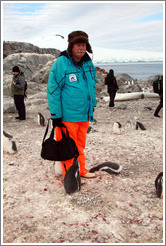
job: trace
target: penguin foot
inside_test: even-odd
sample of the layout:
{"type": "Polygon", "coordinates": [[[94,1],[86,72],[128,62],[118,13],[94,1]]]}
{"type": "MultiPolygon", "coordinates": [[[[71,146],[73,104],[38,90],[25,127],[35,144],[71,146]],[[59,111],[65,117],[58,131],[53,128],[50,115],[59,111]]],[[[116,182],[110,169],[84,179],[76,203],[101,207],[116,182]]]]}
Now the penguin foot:
{"type": "Polygon", "coordinates": [[[82,179],[81,180],[81,185],[87,184],[86,183],[86,181],[82,179]]]}

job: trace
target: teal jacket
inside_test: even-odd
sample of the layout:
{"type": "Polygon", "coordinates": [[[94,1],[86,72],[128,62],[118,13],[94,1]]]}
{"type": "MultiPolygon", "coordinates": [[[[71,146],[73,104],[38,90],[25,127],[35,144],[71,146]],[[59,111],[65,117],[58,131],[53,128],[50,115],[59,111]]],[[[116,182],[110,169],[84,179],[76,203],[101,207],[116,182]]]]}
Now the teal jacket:
{"type": "Polygon", "coordinates": [[[94,122],[93,110],[97,103],[96,98],[96,84],[97,80],[96,73],[96,69],[93,64],[91,59],[87,53],[82,57],[80,64],[75,64],[71,57],[69,55],[67,51],[64,51],[51,67],[48,80],[47,91],[48,104],[50,111],[52,119],[57,118],[62,118],[63,121],[70,122],[75,122],[88,121],[94,122]]]}

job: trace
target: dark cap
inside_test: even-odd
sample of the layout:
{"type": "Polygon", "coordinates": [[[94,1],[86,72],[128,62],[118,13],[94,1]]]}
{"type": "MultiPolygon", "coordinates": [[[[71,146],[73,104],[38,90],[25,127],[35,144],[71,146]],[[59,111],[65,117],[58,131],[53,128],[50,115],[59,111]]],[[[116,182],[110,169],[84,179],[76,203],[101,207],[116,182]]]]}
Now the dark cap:
{"type": "Polygon", "coordinates": [[[68,51],[70,55],[72,52],[72,48],[75,43],[86,43],[86,50],[90,53],[92,53],[92,51],[91,47],[89,43],[88,35],[85,32],[81,31],[75,31],[71,32],[68,36],[68,43],[69,41],[68,47],[68,51]]]}
{"type": "Polygon", "coordinates": [[[20,70],[18,66],[14,66],[12,70],[12,72],[20,72],[20,70]]]}

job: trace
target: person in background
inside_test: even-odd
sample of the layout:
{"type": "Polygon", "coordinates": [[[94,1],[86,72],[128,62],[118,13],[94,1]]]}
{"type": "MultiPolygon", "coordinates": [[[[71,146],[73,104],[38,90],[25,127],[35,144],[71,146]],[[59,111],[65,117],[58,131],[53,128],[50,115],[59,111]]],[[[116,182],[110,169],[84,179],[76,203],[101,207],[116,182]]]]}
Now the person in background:
{"type": "Polygon", "coordinates": [[[14,117],[17,119],[21,120],[25,120],[26,118],[26,112],[24,100],[24,94],[25,80],[24,73],[20,71],[19,67],[18,66],[14,66],[12,70],[13,74],[13,80],[11,86],[11,90],[12,94],[14,97],[14,103],[18,112],[18,117],[14,117]]]}
{"type": "Polygon", "coordinates": [[[159,84],[159,89],[160,87],[159,93],[158,93],[160,97],[160,101],[158,106],[157,107],[154,113],[155,118],[156,117],[160,117],[158,114],[161,109],[162,107],[163,109],[163,76],[159,76],[158,82],[159,84]]]}
{"type": "Polygon", "coordinates": [[[110,69],[108,74],[107,75],[105,79],[105,85],[107,85],[107,91],[109,94],[110,98],[109,107],[113,107],[115,106],[114,101],[116,94],[117,90],[119,90],[119,87],[118,87],[116,79],[114,75],[114,70],[110,69]]]}
{"type": "MultiPolygon", "coordinates": [[[[86,136],[89,125],[89,121],[94,122],[93,110],[97,103],[96,98],[96,84],[97,80],[96,75],[96,69],[90,57],[87,52],[92,53],[91,47],[89,43],[88,35],[82,31],[73,31],[68,36],[68,47],[66,51],[61,52],[60,56],[54,63],[51,68],[49,75],[47,90],[48,105],[50,110],[51,117],[56,134],[56,140],[59,141],[62,137],[60,127],[63,123],[68,129],[70,137],[73,138],[77,146],[79,153],[78,159],[80,167],[80,176],[87,178],[95,178],[95,173],[89,173],[85,166],[85,156],[84,151],[86,143],[86,136]]],[[[66,172],[73,162],[73,159],[61,162],[64,179],[66,172]]]]}

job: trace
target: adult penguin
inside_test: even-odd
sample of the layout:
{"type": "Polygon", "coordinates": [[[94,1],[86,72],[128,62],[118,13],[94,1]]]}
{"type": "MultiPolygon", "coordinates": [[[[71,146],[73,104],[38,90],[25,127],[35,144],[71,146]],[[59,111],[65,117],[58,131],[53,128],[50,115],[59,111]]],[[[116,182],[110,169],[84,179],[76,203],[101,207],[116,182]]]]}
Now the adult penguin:
{"type": "Polygon", "coordinates": [[[65,175],[64,182],[64,187],[67,194],[70,194],[75,192],[76,191],[80,191],[81,187],[80,170],[78,160],[76,157],[73,162],[73,164],[67,171],[65,175]]]}

